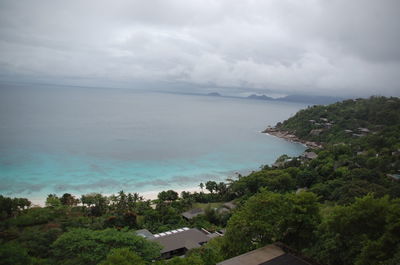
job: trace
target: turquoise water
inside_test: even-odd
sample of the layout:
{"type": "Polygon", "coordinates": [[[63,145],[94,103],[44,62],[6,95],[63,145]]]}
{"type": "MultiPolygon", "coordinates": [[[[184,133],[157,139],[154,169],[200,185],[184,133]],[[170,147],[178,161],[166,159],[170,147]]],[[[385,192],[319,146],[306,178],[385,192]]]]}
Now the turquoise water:
{"type": "Polygon", "coordinates": [[[299,104],[213,97],[166,94],[113,89],[98,89],[47,87],[3,87],[1,91],[0,108],[0,193],[5,195],[33,198],[43,197],[50,193],[62,194],[66,192],[78,195],[92,192],[115,193],[122,189],[128,192],[141,192],[174,188],[179,189],[197,186],[201,182],[209,180],[223,180],[229,177],[234,177],[236,172],[244,173],[257,169],[262,165],[272,163],[282,154],[297,155],[304,151],[304,146],[259,133],[267,126],[287,118],[305,106],[299,104]]]}

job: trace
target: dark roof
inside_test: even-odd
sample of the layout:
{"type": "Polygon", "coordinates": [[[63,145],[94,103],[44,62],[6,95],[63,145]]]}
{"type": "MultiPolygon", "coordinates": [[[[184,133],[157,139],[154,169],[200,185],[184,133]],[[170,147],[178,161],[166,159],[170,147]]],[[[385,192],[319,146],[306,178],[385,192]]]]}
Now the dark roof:
{"type": "Polygon", "coordinates": [[[221,262],[216,265],[240,265],[244,264],[249,265],[259,265],[263,263],[264,262],[271,260],[284,254],[285,254],[283,250],[280,248],[274,245],[267,245],[267,246],[248,252],[238,256],[232,258],[221,262]]]}
{"type": "Polygon", "coordinates": [[[394,179],[395,180],[400,180],[400,174],[388,174],[386,175],[394,179]]]}
{"type": "Polygon", "coordinates": [[[232,209],[236,208],[236,205],[232,202],[227,202],[223,204],[223,206],[232,210],[232,209]]]}
{"type": "Polygon", "coordinates": [[[220,207],[222,208],[218,208],[217,212],[220,214],[227,213],[229,213],[231,210],[230,209],[225,207],[220,207]]]}
{"type": "Polygon", "coordinates": [[[146,229],[140,229],[142,230],[138,230],[137,229],[136,234],[145,238],[146,238],[150,239],[154,237],[152,233],[146,229]]]}
{"type": "Polygon", "coordinates": [[[291,254],[286,253],[269,261],[259,264],[262,265],[310,265],[310,264],[296,257],[291,254]]]}
{"type": "Polygon", "coordinates": [[[299,258],[291,254],[285,252],[279,247],[275,245],[267,245],[267,246],[254,250],[232,258],[221,262],[216,265],[279,265],[310,265],[310,263],[306,262],[299,258]]]}
{"type": "Polygon", "coordinates": [[[188,211],[182,213],[182,216],[188,219],[191,219],[199,215],[204,214],[204,210],[200,208],[194,208],[196,209],[192,209],[188,211]]]}
{"type": "Polygon", "coordinates": [[[314,152],[304,152],[303,155],[303,157],[310,159],[314,159],[317,158],[318,155],[314,152]]]}
{"type": "MultiPolygon", "coordinates": [[[[202,243],[208,242],[211,238],[204,233],[197,229],[193,228],[194,229],[189,229],[179,232],[164,235],[153,238],[153,241],[160,243],[163,247],[161,253],[164,253],[183,248],[190,249],[200,247],[202,243]]],[[[161,233],[157,235],[164,234],[165,233],[161,233]]]]}

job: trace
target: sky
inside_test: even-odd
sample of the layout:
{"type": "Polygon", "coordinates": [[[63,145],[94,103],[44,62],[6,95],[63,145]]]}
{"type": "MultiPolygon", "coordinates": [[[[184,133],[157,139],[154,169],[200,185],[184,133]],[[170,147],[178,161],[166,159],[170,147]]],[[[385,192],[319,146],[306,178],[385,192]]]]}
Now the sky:
{"type": "Polygon", "coordinates": [[[72,0],[65,1],[56,0],[0,0],[0,82],[36,82],[113,87],[172,89],[188,92],[213,91],[229,94],[311,94],[347,97],[377,95],[400,96],[400,1],[396,0],[238,0],[72,0]]]}

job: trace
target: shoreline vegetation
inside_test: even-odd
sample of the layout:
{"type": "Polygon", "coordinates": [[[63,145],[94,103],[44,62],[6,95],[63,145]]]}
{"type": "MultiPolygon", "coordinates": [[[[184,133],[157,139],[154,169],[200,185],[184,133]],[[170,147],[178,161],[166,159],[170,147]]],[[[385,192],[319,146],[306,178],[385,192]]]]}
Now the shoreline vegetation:
{"type": "MultiPolygon", "coordinates": [[[[161,190],[146,191],[136,193],[138,194],[145,200],[151,200],[149,201],[157,200],[158,196],[159,193],[165,190],[166,189],[159,189],[161,190]]],[[[46,198],[48,195],[43,196],[45,197],[36,198],[38,197],[32,198],[28,198],[32,203],[32,207],[45,207],[46,205],[46,198]]],[[[192,193],[199,192],[203,192],[207,193],[207,191],[203,189],[202,191],[200,187],[187,187],[189,188],[173,189],[173,190],[180,194],[183,192],[188,192],[192,193]]],[[[104,194],[104,196],[115,196],[115,194],[104,194]]],[[[80,197],[80,195],[76,194],[70,194],[75,197],[80,197]]],[[[135,193],[134,191],[131,192],[135,193]]]]}
{"type": "Polygon", "coordinates": [[[298,143],[302,144],[308,148],[314,149],[318,149],[323,148],[322,144],[320,143],[315,142],[302,139],[298,137],[292,133],[288,131],[278,129],[277,127],[268,126],[266,129],[261,132],[262,133],[277,137],[293,143],[298,143]]]}
{"type": "Polygon", "coordinates": [[[389,265],[400,264],[400,137],[400,98],[372,97],[368,99],[347,100],[326,106],[313,106],[300,111],[289,119],[269,128],[264,132],[280,138],[305,144],[311,149],[299,157],[280,156],[273,165],[265,165],[247,175],[221,182],[209,181],[200,184],[194,192],[169,190],[159,192],[155,200],[148,200],[136,193],[132,194],[121,191],[115,195],[106,196],[96,193],[82,195],[79,199],[67,193],[59,197],[51,193],[47,198],[45,207],[31,207],[31,202],[23,198],[9,198],[0,196],[0,264],[113,265],[121,264],[162,265],[211,265],[271,244],[284,244],[297,255],[304,257],[312,264],[339,265],[389,265]],[[166,260],[161,259],[161,246],[138,235],[137,231],[145,230],[153,234],[167,234],[183,227],[220,234],[203,245],[185,252],[185,257],[176,257],[166,260]]]}

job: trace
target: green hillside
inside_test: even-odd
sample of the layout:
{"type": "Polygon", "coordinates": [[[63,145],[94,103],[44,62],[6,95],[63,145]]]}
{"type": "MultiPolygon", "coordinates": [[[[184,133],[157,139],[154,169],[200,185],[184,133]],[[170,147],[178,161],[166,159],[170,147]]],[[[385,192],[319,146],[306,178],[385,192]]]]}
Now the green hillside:
{"type": "Polygon", "coordinates": [[[336,143],[343,141],[348,142],[364,134],[363,129],[368,129],[370,132],[366,134],[379,132],[390,127],[400,125],[400,98],[372,97],[368,99],[362,99],[348,100],[326,106],[318,105],[299,111],[296,115],[282,123],[278,123],[277,128],[288,131],[303,139],[319,142],[336,143]]]}

